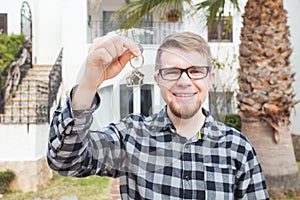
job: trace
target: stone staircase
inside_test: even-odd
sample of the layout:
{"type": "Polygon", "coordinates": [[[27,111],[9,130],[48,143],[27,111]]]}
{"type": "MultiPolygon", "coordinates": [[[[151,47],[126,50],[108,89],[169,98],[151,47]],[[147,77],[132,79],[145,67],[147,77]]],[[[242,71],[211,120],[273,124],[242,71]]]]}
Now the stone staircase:
{"type": "Polygon", "coordinates": [[[46,123],[48,119],[48,97],[49,91],[48,87],[49,81],[49,75],[52,65],[34,65],[29,70],[19,85],[17,90],[14,96],[5,104],[4,109],[4,113],[0,114],[0,122],[9,123],[28,124],[35,123],[46,123]]]}

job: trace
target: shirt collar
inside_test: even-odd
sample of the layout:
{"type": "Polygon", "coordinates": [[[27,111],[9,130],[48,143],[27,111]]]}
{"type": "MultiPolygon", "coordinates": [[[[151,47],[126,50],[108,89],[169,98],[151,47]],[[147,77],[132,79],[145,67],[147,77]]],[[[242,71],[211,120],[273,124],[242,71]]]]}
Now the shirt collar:
{"type": "MultiPolygon", "coordinates": [[[[213,116],[208,111],[203,108],[202,107],[202,111],[206,118],[205,122],[203,126],[200,131],[201,131],[201,136],[203,140],[219,140],[226,135],[226,128],[225,124],[222,123],[215,120],[213,116]]],[[[155,116],[157,123],[158,121],[157,126],[154,127],[158,132],[167,130],[169,129],[172,133],[176,133],[176,129],[167,115],[167,106],[163,106],[165,107],[158,113],[156,117],[155,116]]]]}
{"type": "Polygon", "coordinates": [[[226,136],[226,132],[227,128],[226,125],[220,122],[215,120],[213,116],[208,111],[203,108],[202,107],[202,111],[206,118],[205,122],[202,128],[201,129],[202,139],[205,140],[219,140],[223,138],[224,139],[225,134],[226,136]]]}
{"type": "Polygon", "coordinates": [[[168,129],[172,132],[176,133],[176,129],[173,124],[169,118],[167,114],[167,106],[164,106],[164,107],[158,114],[157,120],[162,122],[161,124],[160,131],[163,131],[168,129]]]}

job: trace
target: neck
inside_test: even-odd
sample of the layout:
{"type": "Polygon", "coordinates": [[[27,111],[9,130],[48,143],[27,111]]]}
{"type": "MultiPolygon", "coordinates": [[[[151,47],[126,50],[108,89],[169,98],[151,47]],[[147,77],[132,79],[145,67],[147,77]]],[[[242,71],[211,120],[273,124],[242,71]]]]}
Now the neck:
{"type": "Polygon", "coordinates": [[[176,116],[169,110],[171,109],[167,109],[167,112],[169,117],[179,134],[187,138],[188,139],[192,137],[196,134],[197,134],[205,122],[205,116],[202,112],[202,109],[198,109],[200,110],[192,117],[187,119],[183,119],[176,116]]]}

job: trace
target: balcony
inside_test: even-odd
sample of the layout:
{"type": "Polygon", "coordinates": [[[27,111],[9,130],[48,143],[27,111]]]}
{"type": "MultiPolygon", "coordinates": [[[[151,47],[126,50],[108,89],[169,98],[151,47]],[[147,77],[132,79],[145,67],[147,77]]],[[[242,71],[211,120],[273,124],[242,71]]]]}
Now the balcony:
{"type": "Polygon", "coordinates": [[[90,43],[97,37],[99,37],[105,35],[110,32],[122,33],[124,35],[128,37],[134,37],[134,40],[140,43],[145,44],[160,44],[165,37],[170,34],[176,32],[183,31],[184,29],[183,23],[179,22],[173,23],[175,22],[144,22],[141,27],[135,28],[133,28],[128,31],[124,31],[118,30],[105,21],[89,21],[88,26],[88,36],[87,40],[89,44],[90,43]]]}

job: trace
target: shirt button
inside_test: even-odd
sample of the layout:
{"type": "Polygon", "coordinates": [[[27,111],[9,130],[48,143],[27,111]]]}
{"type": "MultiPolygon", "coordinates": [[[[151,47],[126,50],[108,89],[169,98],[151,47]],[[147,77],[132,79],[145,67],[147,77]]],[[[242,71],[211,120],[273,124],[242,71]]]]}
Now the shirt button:
{"type": "Polygon", "coordinates": [[[185,178],[188,182],[190,180],[190,176],[186,175],[185,178]]]}

